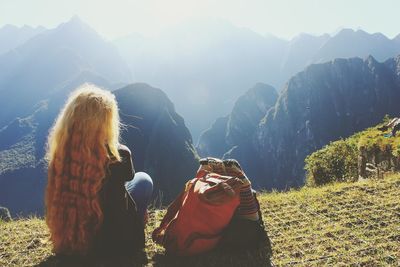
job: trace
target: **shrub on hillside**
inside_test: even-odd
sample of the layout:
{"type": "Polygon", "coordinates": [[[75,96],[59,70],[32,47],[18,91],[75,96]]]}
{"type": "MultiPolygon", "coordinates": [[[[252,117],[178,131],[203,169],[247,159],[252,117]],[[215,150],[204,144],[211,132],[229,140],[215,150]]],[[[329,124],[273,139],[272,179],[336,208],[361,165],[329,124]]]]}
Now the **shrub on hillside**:
{"type": "Polygon", "coordinates": [[[345,140],[340,140],[333,142],[308,156],[305,160],[306,180],[306,184],[310,186],[317,186],[333,182],[353,181],[357,180],[358,174],[358,151],[356,138],[350,138],[345,140]]]}

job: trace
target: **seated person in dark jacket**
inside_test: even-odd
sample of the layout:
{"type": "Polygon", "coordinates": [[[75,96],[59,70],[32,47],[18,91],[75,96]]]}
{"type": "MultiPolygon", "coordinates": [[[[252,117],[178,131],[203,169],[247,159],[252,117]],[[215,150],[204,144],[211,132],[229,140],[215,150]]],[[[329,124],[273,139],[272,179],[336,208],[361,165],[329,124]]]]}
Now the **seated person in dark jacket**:
{"type": "Polygon", "coordinates": [[[130,149],[119,144],[119,127],[118,108],[113,94],[109,92],[90,85],[86,86],[73,92],[57,119],[49,135],[47,151],[48,169],[48,182],[46,190],[46,221],[49,228],[53,245],[53,251],[58,254],[77,255],[86,255],[92,253],[102,253],[103,256],[131,254],[144,248],[144,234],[145,216],[152,193],[152,180],[146,173],[134,173],[130,149]]]}

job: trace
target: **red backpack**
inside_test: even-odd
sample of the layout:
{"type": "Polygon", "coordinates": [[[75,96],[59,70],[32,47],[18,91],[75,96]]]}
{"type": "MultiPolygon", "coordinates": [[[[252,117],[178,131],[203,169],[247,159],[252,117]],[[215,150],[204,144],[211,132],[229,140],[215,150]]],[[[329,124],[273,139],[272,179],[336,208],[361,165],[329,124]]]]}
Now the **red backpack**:
{"type": "Polygon", "coordinates": [[[154,230],[152,237],[155,242],[165,247],[167,253],[184,256],[202,253],[211,250],[218,244],[222,236],[222,232],[230,222],[234,214],[236,209],[240,205],[239,193],[241,182],[238,178],[211,173],[201,169],[197,173],[196,177],[187,183],[184,190],[167,209],[167,212],[159,227],[154,230]],[[231,190],[231,194],[221,194],[221,189],[228,184],[231,190]],[[214,194],[219,194],[218,201],[211,201],[214,194]]]}

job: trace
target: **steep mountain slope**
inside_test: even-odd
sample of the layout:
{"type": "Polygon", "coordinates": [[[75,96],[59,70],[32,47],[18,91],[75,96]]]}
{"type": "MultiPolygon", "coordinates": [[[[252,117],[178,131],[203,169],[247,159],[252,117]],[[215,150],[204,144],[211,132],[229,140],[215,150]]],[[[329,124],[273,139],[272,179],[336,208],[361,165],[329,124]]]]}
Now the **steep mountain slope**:
{"type": "Polygon", "coordinates": [[[288,186],[297,186],[303,184],[304,172],[304,159],[307,155],[333,140],[348,136],[353,133],[379,123],[385,114],[395,116],[400,113],[400,107],[397,102],[400,97],[400,79],[399,75],[400,63],[400,57],[380,63],[370,56],[365,61],[359,58],[345,59],[338,59],[324,64],[312,65],[291,79],[280,96],[274,108],[270,110],[261,122],[253,140],[254,155],[259,155],[259,159],[263,164],[257,170],[251,173],[257,177],[257,181],[268,187],[284,188],[288,186]]]}
{"type": "Polygon", "coordinates": [[[319,57],[315,58],[317,53],[326,42],[332,38],[336,38],[330,36],[326,34],[319,36],[315,36],[308,34],[303,33],[295,37],[287,43],[285,54],[280,66],[282,75],[282,80],[279,87],[283,86],[283,82],[286,82],[290,77],[294,75],[298,72],[303,69],[308,65],[314,62],[319,60],[319,57]]]}
{"type": "Polygon", "coordinates": [[[276,91],[272,86],[260,83],[258,83],[237,100],[232,111],[228,116],[217,119],[214,123],[211,128],[203,132],[197,146],[198,153],[202,156],[207,156],[222,157],[227,152],[232,149],[238,149],[238,147],[246,146],[246,144],[252,137],[260,121],[269,109],[274,106],[278,96],[276,91]]]}
{"type": "Polygon", "coordinates": [[[34,105],[40,101],[47,99],[51,94],[55,94],[67,84],[73,80],[83,72],[91,72],[106,79],[112,83],[130,81],[129,72],[113,45],[105,41],[93,30],[76,17],[67,22],[62,24],[55,29],[46,31],[36,36],[20,46],[7,53],[0,56],[0,91],[2,96],[0,100],[0,128],[18,116],[23,117],[30,115],[34,110],[34,105]]]}
{"type": "MultiPolygon", "coordinates": [[[[281,93],[273,108],[267,108],[234,117],[235,109],[229,117],[221,118],[215,122],[211,128],[203,133],[198,144],[198,151],[201,156],[214,156],[226,158],[236,158],[241,162],[247,174],[252,178],[254,186],[268,189],[275,188],[282,189],[304,185],[304,160],[306,156],[332,141],[349,136],[354,133],[379,123],[386,114],[397,117],[400,112],[400,107],[397,102],[400,96],[400,56],[389,59],[383,63],[378,62],[371,56],[364,60],[359,58],[345,59],[336,59],[328,63],[312,65],[289,80],[285,88],[281,93]],[[239,135],[227,128],[230,123],[236,120],[241,117],[233,128],[239,130],[239,135]],[[244,130],[248,133],[240,132],[244,130]]],[[[245,110],[252,110],[262,98],[258,96],[251,99],[245,110]]],[[[235,105],[237,109],[241,100],[235,105]]]]}
{"type": "Polygon", "coordinates": [[[198,163],[197,154],[192,143],[192,139],[189,131],[186,127],[183,118],[175,112],[174,106],[165,93],[146,84],[134,84],[114,91],[119,105],[122,122],[126,125],[127,130],[123,132],[123,141],[132,149],[134,166],[136,171],[145,171],[153,178],[155,195],[165,204],[175,198],[182,189],[186,181],[194,175],[198,167],[198,163]]]}

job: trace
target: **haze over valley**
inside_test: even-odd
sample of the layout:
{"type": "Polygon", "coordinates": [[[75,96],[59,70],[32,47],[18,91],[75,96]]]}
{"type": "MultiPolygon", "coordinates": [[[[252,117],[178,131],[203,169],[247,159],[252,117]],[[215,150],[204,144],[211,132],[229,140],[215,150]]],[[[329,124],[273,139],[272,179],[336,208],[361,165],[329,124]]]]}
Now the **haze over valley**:
{"type": "Polygon", "coordinates": [[[343,138],[380,122],[385,114],[396,117],[400,112],[396,101],[400,96],[400,35],[389,38],[383,34],[345,28],[336,32],[316,35],[301,33],[288,40],[269,34],[262,34],[246,27],[237,26],[225,19],[207,18],[191,18],[164,29],[158,34],[150,37],[137,33],[108,40],[77,15],[55,27],[4,25],[0,31],[0,206],[7,206],[13,214],[41,213],[43,209],[43,191],[46,184],[45,144],[49,129],[70,91],[85,83],[92,83],[114,92],[119,103],[122,122],[127,125],[123,132],[123,140],[133,151],[136,170],[148,172],[154,179],[156,192],[154,197],[166,203],[173,199],[197,168],[199,157],[211,156],[238,159],[251,177],[256,188],[281,190],[305,185],[304,160],[306,156],[332,141],[343,138]]]}

